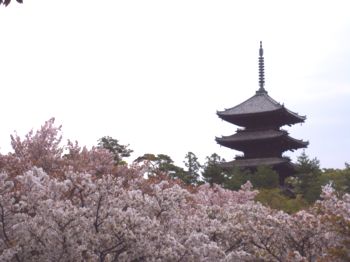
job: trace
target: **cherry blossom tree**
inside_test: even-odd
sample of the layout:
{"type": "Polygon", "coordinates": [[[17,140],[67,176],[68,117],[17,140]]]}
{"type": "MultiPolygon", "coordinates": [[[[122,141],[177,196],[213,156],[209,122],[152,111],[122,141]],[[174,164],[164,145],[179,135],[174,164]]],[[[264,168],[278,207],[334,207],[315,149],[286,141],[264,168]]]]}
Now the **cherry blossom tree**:
{"type": "Polygon", "coordinates": [[[68,140],[66,146],[62,142],[62,126],[55,126],[55,119],[51,118],[37,131],[30,130],[23,139],[18,134],[11,135],[11,144],[14,151],[4,155],[0,155],[0,168],[12,177],[22,174],[30,169],[34,166],[42,168],[49,176],[64,176],[66,171],[85,172],[93,175],[105,173],[112,174],[114,169],[114,156],[109,150],[99,147],[93,147],[89,149],[80,146],[77,141],[73,142],[68,140]]]}
{"type": "Polygon", "coordinates": [[[0,261],[291,261],[348,261],[350,254],[350,197],[347,193],[339,197],[330,184],[322,188],[321,199],[312,207],[294,214],[290,214],[266,207],[254,200],[257,192],[248,181],[239,191],[226,190],[218,185],[205,184],[198,186],[189,186],[162,174],[146,179],[145,175],[149,170],[141,165],[129,166],[114,166],[113,155],[107,151],[96,148],[89,150],[69,141],[66,146],[61,146],[60,127],[55,127],[53,120],[48,120],[38,132],[32,132],[23,139],[16,136],[12,137],[14,152],[1,157],[0,190],[0,261]]]}

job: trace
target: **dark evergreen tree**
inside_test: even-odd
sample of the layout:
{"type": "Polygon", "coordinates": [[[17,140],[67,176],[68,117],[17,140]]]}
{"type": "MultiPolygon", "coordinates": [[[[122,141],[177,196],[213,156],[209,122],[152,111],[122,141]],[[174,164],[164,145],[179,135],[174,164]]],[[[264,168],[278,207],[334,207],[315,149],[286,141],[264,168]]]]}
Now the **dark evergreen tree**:
{"type": "Polygon", "coordinates": [[[169,156],[165,154],[158,154],[155,159],[155,163],[158,168],[159,171],[167,173],[172,177],[176,177],[175,173],[178,171],[179,167],[176,166],[170,156],[169,156]]]}
{"type": "Polygon", "coordinates": [[[309,173],[320,174],[321,170],[320,165],[320,161],[316,158],[310,159],[308,155],[306,155],[305,151],[303,151],[300,156],[297,157],[297,162],[296,166],[298,174],[299,173],[309,173]]]}
{"type": "Polygon", "coordinates": [[[255,172],[251,175],[251,180],[250,180],[254,188],[260,189],[263,188],[265,189],[278,188],[279,184],[279,174],[270,167],[266,166],[259,166],[255,172]]]}
{"type": "Polygon", "coordinates": [[[210,183],[211,185],[215,183],[215,184],[224,185],[227,179],[227,176],[221,164],[225,162],[225,159],[221,158],[218,154],[214,153],[210,156],[206,157],[206,162],[203,168],[203,172],[202,174],[204,181],[210,183]]]}
{"type": "Polygon", "coordinates": [[[337,192],[339,194],[350,193],[350,167],[348,163],[345,163],[345,168],[343,169],[335,169],[331,168],[323,169],[321,175],[323,183],[332,183],[332,185],[337,192]]]}
{"type": "Polygon", "coordinates": [[[199,180],[200,174],[199,174],[201,166],[196,155],[192,152],[188,152],[185,157],[185,159],[184,163],[187,169],[186,171],[186,175],[183,179],[185,183],[190,184],[198,184],[199,180]]]}
{"type": "Polygon", "coordinates": [[[270,167],[264,166],[259,166],[254,172],[250,171],[246,169],[245,170],[237,168],[237,167],[227,171],[227,176],[228,178],[223,186],[226,188],[234,190],[239,190],[243,184],[245,184],[248,180],[252,183],[253,187],[258,189],[262,189],[278,188],[279,184],[279,174],[270,167]]]}
{"type": "Polygon", "coordinates": [[[121,145],[118,140],[113,138],[109,136],[104,136],[98,140],[98,146],[102,148],[104,148],[110,151],[114,156],[115,163],[116,165],[125,164],[125,160],[124,162],[122,158],[129,157],[133,150],[129,149],[129,145],[121,145]]]}
{"type": "Polygon", "coordinates": [[[156,155],[147,153],[142,156],[138,157],[134,162],[138,163],[145,162],[145,164],[149,166],[148,176],[156,176],[160,174],[166,174],[173,178],[178,178],[184,181],[185,181],[186,173],[183,168],[176,166],[170,156],[169,156],[165,154],[160,154],[156,155]]]}
{"type": "Polygon", "coordinates": [[[345,192],[350,194],[350,163],[349,165],[346,161],[345,165],[345,169],[343,170],[344,184],[343,182],[344,186],[344,190],[345,192]]]}
{"type": "Polygon", "coordinates": [[[228,173],[227,177],[228,177],[225,181],[224,187],[228,189],[235,190],[239,190],[243,184],[245,184],[249,179],[250,181],[251,174],[249,170],[247,169],[243,170],[237,167],[234,167],[229,170],[225,171],[228,173]]]}
{"type": "Polygon", "coordinates": [[[303,152],[297,159],[296,168],[297,172],[296,177],[297,177],[296,192],[300,194],[310,203],[314,202],[319,198],[321,191],[321,187],[322,183],[321,174],[320,161],[316,158],[310,159],[308,155],[307,156],[304,150],[303,152]]]}

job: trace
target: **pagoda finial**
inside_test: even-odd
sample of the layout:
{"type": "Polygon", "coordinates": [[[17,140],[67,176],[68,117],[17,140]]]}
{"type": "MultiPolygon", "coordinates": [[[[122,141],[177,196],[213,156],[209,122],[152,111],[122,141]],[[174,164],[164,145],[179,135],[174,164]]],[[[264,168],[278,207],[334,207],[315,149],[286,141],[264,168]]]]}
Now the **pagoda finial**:
{"type": "Polygon", "coordinates": [[[258,94],[267,93],[267,92],[264,88],[265,83],[264,68],[264,59],[263,54],[262,41],[260,41],[259,58],[259,87],[260,87],[258,91],[255,92],[258,94]]]}

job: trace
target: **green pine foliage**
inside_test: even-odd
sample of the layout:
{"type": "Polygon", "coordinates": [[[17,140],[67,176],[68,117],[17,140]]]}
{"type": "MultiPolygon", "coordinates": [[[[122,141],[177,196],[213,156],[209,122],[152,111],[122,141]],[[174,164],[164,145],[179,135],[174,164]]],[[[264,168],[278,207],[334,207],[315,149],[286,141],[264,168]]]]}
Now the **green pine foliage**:
{"type": "Polygon", "coordinates": [[[185,172],[184,176],[182,179],[186,184],[191,185],[189,184],[195,185],[199,183],[201,165],[198,160],[197,156],[192,152],[188,152],[185,156],[185,160],[184,163],[187,169],[185,172]]]}
{"type": "Polygon", "coordinates": [[[325,184],[326,181],[323,181],[321,174],[320,161],[316,158],[310,159],[306,154],[304,150],[303,153],[297,158],[296,169],[297,169],[296,178],[294,185],[297,194],[301,194],[306,201],[310,203],[314,202],[319,198],[321,191],[321,186],[325,184]]]}
{"type": "Polygon", "coordinates": [[[227,175],[225,171],[222,167],[221,164],[226,161],[224,160],[226,159],[221,158],[218,154],[214,153],[206,158],[206,162],[203,169],[202,176],[205,182],[209,183],[210,185],[215,184],[224,185],[227,179],[227,175]]]}
{"type": "Polygon", "coordinates": [[[233,190],[238,190],[244,184],[249,180],[252,184],[254,188],[258,189],[265,188],[265,189],[274,188],[278,187],[279,183],[279,177],[277,173],[269,167],[265,166],[259,166],[256,171],[252,172],[247,170],[243,170],[236,168],[227,171],[227,178],[223,184],[224,187],[233,190]]]}
{"type": "Polygon", "coordinates": [[[261,166],[259,167],[258,167],[256,172],[252,173],[251,178],[251,182],[255,188],[259,189],[263,188],[264,189],[268,189],[275,188],[279,186],[279,175],[273,170],[269,167],[265,166],[261,166]]]}
{"type": "Polygon", "coordinates": [[[229,170],[226,170],[227,174],[227,178],[222,186],[228,189],[235,190],[239,190],[243,184],[244,184],[249,180],[251,180],[251,172],[250,172],[247,170],[242,170],[238,168],[233,168],[229,170]]]}
{"type": "Polygon", "coordinates": [[[171,157],[165,154],[157,154],[157,155],[149,153],[147,153],[142,156],[141,156],[134,160],[134,163],[139,163],[143,162],[147,164],[149,168],[148,176],[151,177],[157,176],[161,174],[165,174],[175,179],[179,179],[185,182],[185,184],[188,179],[186,177],[186,173],[184,169],[174,164],[174,162],[171,158],[171,157]]]}
{"type": "MultiPolygon", "coordinates": [[[[288,213],[293,213],[306,208],[311,205],[320,198],[322,186],[331,183],[339,194],[350,193],[350,166],[347,162],[344,169],[321,169],[320,162],[317,158],[311,158],[304,152],[297,158],[296,165],[296,173],[294,177],[289,177],[285,180],[286,188],[280,188],[279,183],[279,176],[272,168],[265,166],[260,166],[254,171],[235,168],[224,168],[222,164],[226,161],[222,157],[215,153],[207,157],[204,165],[201,165],[197,157],[193,152],[188,152],[185,156],[184,162],[185,169],[176,165],[169,155],[161,154],[146,154],[136,159],[135,162],[141,162],[146,161],[150,168],[149,176],[156,176],[159,174],[166,174],[172,178],[181,180],[185,185],[196,186],[206,182],[212,185],[217,184],[227,189],[234,190],[239,190],[244,183],[250,181],[255,189],[260,190],[255,200],[274,209],[282,210],[288,213]]],[[[126,157],[130,152],[127,146],[120,146],[117,140],[105,136],[106,141],[101,139],[99,145],[116,153],[116,160],[126,157]]]]}
{"type": "Polygon", "coordinates": [[[120,144],[118,140],[113,138],[109,136],[104,136],[98,140],[98,147],[100,147],[106,149],[111,152],[114,156],[114,160],[116,165],[121,165],[127,163],[122,158],[129,157],[133,150],[129,149],[129,145],[124,145],[120,144]]]}
{"type": "Polygon", "coordinates": [[[290,177],[286,179],[287,190],[279,188],[279,177],[277,173],[269,167],[262,166],[257,168],[254,172],[245,170],[241,170],[237,168],[227,169],[220,168],[221,158],[216,153],[207,158],[206,168],[203,174],[206,182],[213,182],[219,184],[228,189],[235,190],[239,190],[241,186],[249,180],[252,184],[254,188],[258,189],[260,193],[257,195],[256,200],[275,209],[283,210],[289,213],[297,212],[302,209],[306,208],[320,198],[322,186],[331,183],[339,194],[350,193],[350,165],[345,163],[345,169],[321,169],[320,162],[317,158],[311,158],[304,152],[297,158],[296,167],[296,173],[294,177],[290,177]]]}
{"type": "Polygon", "coordinates": [[[325,181],[332,184],[335,189],[339,194],[350,193],[350,168],[349,164],[345,163],[345,168],[343,169],[324,169],[321,175],[323,181],[325,181]]]}
{"type": "Polygon", "coordinates": [[[309,204],[301,195],[297,195],[296,198],[291,198],[283,194],[283,192],[278,188],[275,188],[271,189],[260,189],[258,194],[255,199],[257,201],[261,202],[263,205],[268,206],[274,209],[281,210],[282,210],[290,214],[301,210],[306,208],[310,205],[309,204]]]}

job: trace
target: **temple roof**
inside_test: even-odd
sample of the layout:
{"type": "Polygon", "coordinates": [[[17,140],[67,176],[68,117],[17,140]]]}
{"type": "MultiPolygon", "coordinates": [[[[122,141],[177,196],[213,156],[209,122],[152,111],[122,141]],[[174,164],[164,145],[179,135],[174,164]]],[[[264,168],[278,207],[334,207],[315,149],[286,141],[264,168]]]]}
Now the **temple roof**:
{"type": "Polygon", "coordinates": [[[230,167],[235,166],[243,168],[247,168],[261,166],[269,166],[286,165],[290,165],[292,168],[292,165],[289,158],[271,157],[269,158],[263,158],[243,159],[239,159],[232,161],[224,163],[223,162],[223,167],[230,167]]]}
{"type": "Polygon", "coordinates": [[[298,118],[303,121],[305,120],[305,116],[301,116],[287,109],[282,105],[269,96],[266,92],[261,92],[257,91],[255,95],[238,105],[234,107],[227,109],[223,111],[218,111],[217,114],[221,117],[227,116],[256,114],[269,112],[276,111],[282,109],[286,110],[290,114],[298,118]]]}
{"type": "Polygon", "coordinates": [[[216,140],[218,143],[223,142],[221,143],[230,142],[243,142],[261,140],[268,140],[276,138],[283,137],[289,142],[298,143],[305,146],[308,145],[308,142],[301,140],[296,139],[289,136],[287,131],[283,130],[274,130],[269,129],[265,130],[240,130],[236,133],[230,136],[223,136],[220,138],[216,137],[216,140]]]}
{"type": "Polygon", "coordinates": [[[223,111],[218,111],[219,116],[220,115],[233,115],[250,114],[254,114],[264,112],[274,111],[280,109],[282,106],[265,93],[260,93],[255,95],[247,100],[236,106],[228,109],[226,109],[223,111]]]}
{"type": "Polygon", "coordinates": [[[254,130],[250,131],[246,130],[239,130],[234,134],[230,136],[223,136],[220,138],[216,138],[217,141],[228,141],[232,142],[239,141],[256,140],[263,139],[268,139],[278,137],[285,135],[288,135],[288,132],[283,130],[273,130],[269,129],[267,130],[254,130]]]}
{"type": "Polygon", "coordinates": [[[266,91],[262,91],[258,90],[255,95],[250,98],[242,103],[234,107],[217,112],[218,116],[222,119],[229,122],[239,126],[249,127],[258,126],[262,127],[271,125],[272,126],[278,126],[289,125],[303,122],[306,118],[305,116],[301,116],[289,110],[282,105],[277,102],[268,95],[266,91]]]}
{"type": "Polygon", "coordinates": [[[289,136],[287,131],[283,130],[258,130],[250,131],[242,130],[233,135],[229,136],[224,136],[220,138],[216,137],[216,141],[221,145],[240,151],[244,151],[249,148],[253,147],[257,147],[263,145],[265,148],[267,144],[272,147],[276,147],[280,148],[284,150],[290,150],[292,151],[296,149],[301,148],[307,147],[308,142],[301,140],[295,139],[289,136]]]}

